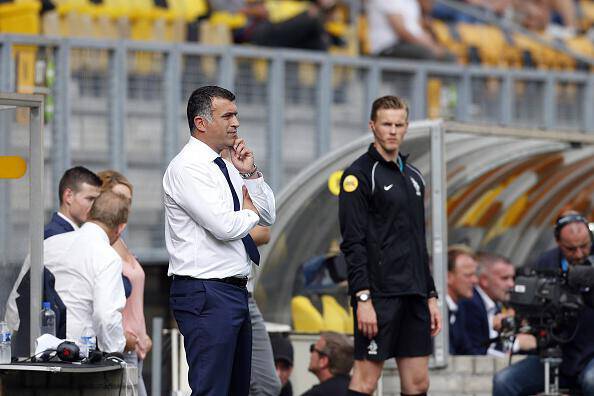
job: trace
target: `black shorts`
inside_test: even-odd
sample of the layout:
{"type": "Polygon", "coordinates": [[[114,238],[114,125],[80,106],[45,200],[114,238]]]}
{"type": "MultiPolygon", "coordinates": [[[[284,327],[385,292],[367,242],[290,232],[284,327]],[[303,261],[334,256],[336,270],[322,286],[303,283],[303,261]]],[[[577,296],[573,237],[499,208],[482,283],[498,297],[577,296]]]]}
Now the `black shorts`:
{"type": "Polygon", "coordinates": [[[355,352],[354,356],[356,360],[366,360],[383,361],[393,357],[414,357],[427,356],[432,354],[431,323],[427,300],[424,296],[401,296],[386,298],[373,298],[372,302],[376,313],[378,324],[378,334],[371,340],[359,332],[357,324],[357,308],[355,303],[354,312],[354,336],[355,352]]]}

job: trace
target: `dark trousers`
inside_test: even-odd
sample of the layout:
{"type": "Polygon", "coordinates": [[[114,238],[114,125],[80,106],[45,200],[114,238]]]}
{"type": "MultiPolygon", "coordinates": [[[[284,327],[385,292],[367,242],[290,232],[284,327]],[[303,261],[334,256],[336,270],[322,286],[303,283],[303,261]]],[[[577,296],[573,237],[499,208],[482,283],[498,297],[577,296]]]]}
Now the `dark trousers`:
{"type": "Polygon", "coordinates": [[[251,361],[251,328],[247,289],[217,281],[182,279],[174,279],[170,291],[170,305],[181,333],[184,337],[184,344],[189,370],[189,383],[192,390],[192,396],[248,395],[250,383],[251,361]]]}

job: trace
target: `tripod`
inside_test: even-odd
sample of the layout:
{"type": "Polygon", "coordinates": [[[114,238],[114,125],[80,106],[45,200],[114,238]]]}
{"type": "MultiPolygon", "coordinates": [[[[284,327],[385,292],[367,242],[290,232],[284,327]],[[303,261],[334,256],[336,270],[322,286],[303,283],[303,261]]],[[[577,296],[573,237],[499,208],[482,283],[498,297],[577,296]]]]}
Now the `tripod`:
{"type": "Polygon", "coordinates": [[[559,346],[545,348],[541,353],[541,361],[544,366],[544,378],[545,392],[540,396],[561,396],[562,394],[559,388],[559,367],[562,361],[562,352],[559,346]]]}

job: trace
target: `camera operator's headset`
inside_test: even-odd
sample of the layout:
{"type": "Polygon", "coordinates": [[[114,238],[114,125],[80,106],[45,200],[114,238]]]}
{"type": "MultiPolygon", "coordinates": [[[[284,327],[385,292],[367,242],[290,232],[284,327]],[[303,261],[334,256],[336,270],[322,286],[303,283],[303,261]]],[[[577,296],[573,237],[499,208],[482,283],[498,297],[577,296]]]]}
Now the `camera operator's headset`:
{"type": "MultiPolygon", "coordinates": [[[[594,236],[592,232],[589,227],[589,223],[587,219],[583,216],[579,214],[568,214],[557,218],[554,229],[554,236],[556,241],[559,241],[560,237],[560,232],[565,226],[569,224],[578,222],[584,224],[588,230],[588,235],[589,233],[591,243],[594,243],[594,236]]],[[[565,258],[562,261],[562,269],[564,273],[568,271],[568,264],[565,258]]]]}

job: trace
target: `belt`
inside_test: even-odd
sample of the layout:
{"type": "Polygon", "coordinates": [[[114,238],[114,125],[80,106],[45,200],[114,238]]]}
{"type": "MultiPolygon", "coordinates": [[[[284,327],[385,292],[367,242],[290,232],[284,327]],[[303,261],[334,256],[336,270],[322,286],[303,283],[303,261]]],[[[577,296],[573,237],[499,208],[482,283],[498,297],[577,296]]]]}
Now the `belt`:
{"type": "Polygon", "coordinates": [[[205,279],[201,278],[196,278],[188,276],[180,275],[173,275],[173,280],[190,280],[209,281],[213,281],[225,283],[244,288],[246,287],[248,279],[247,277],[240,277],[238,276],[222,278],[209,278],[205,279]]]}

